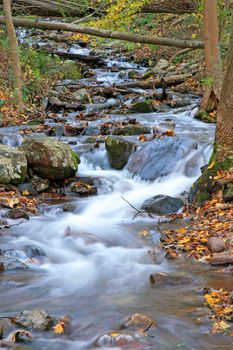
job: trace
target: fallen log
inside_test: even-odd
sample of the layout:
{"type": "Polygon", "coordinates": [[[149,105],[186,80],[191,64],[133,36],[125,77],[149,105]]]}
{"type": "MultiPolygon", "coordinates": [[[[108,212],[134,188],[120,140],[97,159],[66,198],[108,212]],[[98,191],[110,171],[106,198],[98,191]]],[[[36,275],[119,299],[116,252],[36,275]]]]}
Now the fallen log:
{"type": "Polygon", "coordinates": [[[164,83],[164,81],[167,86],[171,86],[180,84],[184,82],[188,79],[192,77],[194,75],[186,73],[188,74],[186,74],[176,75],[163,78],[162,80],[159,76],[159,78],[153,80],[149,79],[145,81],[138,81],[130,82],[122,84],[117,84],[114,86],[118,89],[140,88],[145,89],[150,89],[162,87],[164,83]]]}
{"type": "MultiPolygon", "coordinates": [[[[81,33],[104,38],[115,39],[133,42],[145,44],[152,44],[164,46],[177,47],[183,48],[204,49],[204,41],[194,40],[178,39],[158,37],[153,36],[136,34],[132,34],[127,32],[120,32],[108,30],[102,30],[90,27],[83,27],[72,24],[63,23],[59,22],[53,22],[37,21],[25,19],[14,17],[14,24],[16,27],[35,28],[49,30],[53,30],[66,31],[76,33],[81,33]]],[[[0,24],[5,24],[5,20],[4,16],[0,16],[0,24]]]]}
{"type": "Polygon", "coordinates": [[[199,0],[151,0],[149,3],[142,7],[141,12],[146,13],[168,13],[179,14],[192,13],[197,12],[199,0]]]}
{"type": "MultiPolygon", "coordinates": [[[[74,4],[73,2],[66,0],[46,0],[48,1],[42,0],[13,0],[12,3],[13,9],[18,9],[21,7],[28,12],[38,14],[38,13],[47,15],[58,16],[62,16],[64,13],[70,16],[77,16],[81,14],[83,14],[86,9],[86,5],[84,1],[80,0],[78,4],[74,4]]],[[[2,4],[2,0],[0,0],[0,4],[2,4]]]]}
{"type": "Polygon", "coordinates": [[[91,65],[105,65],[105,63],[103,59],[97,56],[87,55],[78,54],[74,53],[60,51],[56,51],[55,54],[61,57],[73,60],[83,61],[82,62],[88,63],[91,65]]]}

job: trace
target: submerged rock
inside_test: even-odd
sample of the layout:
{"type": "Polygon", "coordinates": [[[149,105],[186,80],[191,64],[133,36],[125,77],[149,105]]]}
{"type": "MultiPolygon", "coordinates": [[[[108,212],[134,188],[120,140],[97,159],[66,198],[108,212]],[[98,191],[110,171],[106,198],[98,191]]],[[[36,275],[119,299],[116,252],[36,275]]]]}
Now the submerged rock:
{"type": "Polygon", "coordinates": [[[166,215],[171,214],[176,212],[183,206],[183,202],[181,199],[168,196],[164,195],[158,195],[146,200],[143,204],[141,209],[146,210],[150,213],[158,215],[166,215]]]}
{"type": "Polygon", "coordinates": [[[25,179],[27,172],[27,160],[24,154],[20,150],[3,145],[0,145],[0,183],[5,184],[12,184],[16,185],[22,183],[25,179]]]}
{"type": "Polygon", "coordinates": [[[23,142],[21,149],[24,153],[27,159],[29,165],[37,175],[43,177],[54,180],[59,180],[75,176],[80,161],[79,158],[68,145],[61,142],[57,140],[51,139],[47,137],[41,137],[39,138],[30,138],[23,142]]]}
{"type": "Polygon", "coordinates": [[[125,346],[128,344],[129,344],[133,345],[134,339],[134,338],[132,335],[124,333],[117,331],[113,332],[110,332],[102,335],[98,338],[96,346],[97,345],[101,347],[106,346],[116,347],[125,346]]]}
{"type": "Polygon", "coordinates": [[[48,330],[52,325],[52,318],[42,309],[35,309],[31,311],[24,311],[19,314],[15,317],[15,323],[21,326],[23,326],[27,328],[31,328],[35,330],[42,331],[48,330]]]}
{"type": "Polygon", "coordinates": [[[165,137],[162,139],[157,139],[152,142],[145,144],[132,155],[127,165],[127,170],[145,180],[154,181],[156,178],[167,175],[173,172],[176,167],[178,162],[183,160],[190,152],[198,147],[197,143],[191,139],[187,138],[177,137],[165,137]]]}
{"type": "Polygon", "coordinates": [[[155,328],[156,326],[156,321],[149,316],[144,314],[135,313],[124,320],[120,327],[120,329],[126,329],[129,331],[135,331],[133,332],[144,331],[149,330],[151,328],[155,328]]]}
{"type": "Polygon", "coordinates": [[[109,161],[111,166],[116,169],[119,170],[121,169],[127,164],[129,157],[133,152],[135,148],[135,144],[133,142],[125,140],[119,137],[115,137],[109,136],[105,141],[105,145],[107,152],[109,161]]]}

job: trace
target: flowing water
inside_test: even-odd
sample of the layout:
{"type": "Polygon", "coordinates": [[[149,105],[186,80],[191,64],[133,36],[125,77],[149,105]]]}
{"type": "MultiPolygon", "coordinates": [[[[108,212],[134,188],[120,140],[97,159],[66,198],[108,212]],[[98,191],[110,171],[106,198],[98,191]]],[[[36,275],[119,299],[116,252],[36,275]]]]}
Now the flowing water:
{"type": "MultiPolygon", "coordinates": [[[[14,315],[23,310],[30,310],[36,307],[45,309],[49,314],[57,316],[67,315],[71,317],[72,329],[69,337],[60,337],[46,333],[34,334],[33,349],[94,349],[94,343],[98,336],[112,330],[116,330],[123,318],[134,313],[145,313],[157,320],[157,329],[148,336],[146,349],[204,349],[232,349],[232,340],[224,336],[211,334],[211,324],[208,309],[203,306],[203,296],[197,291],[203,287],[218,287],[231,282],[227,278],[218,274],[219,286],[216,280],[217,272],[208,266],[186,260],[172,261],[166,260],[159,246],[159,233],[156,228],[157,218],[150,218],[146,215],[138,216],[132,221],[136,211],[123,200],[122,196],[134,206],[140,208],[144,200],[158,194],[176,196],[189,189],[200,173],[200,167],[207,163],[211,151],[214,132],[214,126],[201,123],[193,118],[198,99],[189,95],[190,105],[184,110],[175,109],[168,112],[134,115],[138,121],[152,127],[164,125],[169,117],[176,125],[175,131],[177,135],[185,136],[197,141],[199,146],[176,164],[172,172],[167,176],[149,183],[133,176],[125,170],[117,171],[110,168],[104,147],[91,152],[83,152],[78,172],[83,176],[90,176],[98,180],[98,196],[74,200],[76,208],[74,213],[64,213],[61,208],[61,204],[44,205],[43,214],[11,229],[10,233],[0,236],[1,248],[8,247],[16,250],[14,254],[30,268],[26,270],[13,270],[0,275],[0,287],[1,315],[14,315]],[[182,272],[192,278],[192,283],[184,286],[165,286],[156,288],[149,285],[149,275],[155,272],[173,273],[182,272]],[[46,254],[35,259],[30,259],[24,252],[26,247],[38,247],[46,254]],[[150,232],[150,239],[142,239],[139,232],[145,229],[150,232]],[[152,249],[156,249],[156,258],[148,253],[152,249]]],[[[118,78],[122,81],[123,74],[109,72],[97,69],[97,83],[116,82],[118,78]]],[[[8,135],[15,129],[4,129],[5,137],[2,142],[17,147],[22,139],[8,135]]],[[[79,150],[85,137],[80,137],[74,149],[79,150]]],[[[124,69],[138,69],[124,61],[124,69]]],[[[125,115],[113,114],[112,119],[124,119],[125,115]]],[[[68,142],[72,138],[62,138],[68,142]]],[[[121,65],[117,60],[114,64],[121,65]]]]}

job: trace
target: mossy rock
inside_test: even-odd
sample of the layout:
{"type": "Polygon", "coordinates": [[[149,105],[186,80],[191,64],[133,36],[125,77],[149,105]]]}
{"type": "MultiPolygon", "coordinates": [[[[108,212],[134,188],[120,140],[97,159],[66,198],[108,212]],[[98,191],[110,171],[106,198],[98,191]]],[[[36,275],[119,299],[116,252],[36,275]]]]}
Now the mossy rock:
{"type": "Polygon", "coordinates": [[[228,183],[230,184],[227,184],[224,190],[223,194],[223,198],[225,202],[232,202],[233,200],[233,183],[228,183]]]}
{"type": "Polygon", "coordinates": [[[113,135],[118,135],[129,136],[145,134],[149,134],[151,131],[149,127],[140,124],[130,125],[130,124],[122,127],[118,127],[113,130],[113,135]]]}
{"type": "Polygon", "coordinates": [[[141,101],[143,102],[138,102],[134,103],[131,107],[131,111],[134,113],[152,113],[154,112],[154,108],[152,102],[150,101],[141,101]]]}
{"type": "Polygon", "coordinates": [[[0,183],[17,185],[24,182],[27,172],[27,160],[23,152],[15,148],[9,147],[5,145],[0,145],[0,183]]]}
{"type": "Polygon", "coordinates": [[[216,119],[212,117],[211,116],[208,112],[204,111],[200,111],[195,114],[194,118],[201,121],[205,123],[216,123],[216,119]]]}
{"type": "Polygon", "coordinates": [[[223,187],[219,185],[215,178],[219,170],[220,171],[227,171],[233,168],[233,161],[232,157],[226,157],[223,162],[218,162],[216,159],[215,151],[214,151],[210,160],[209,165],[204,168],[202,174],[198,179],[193,185],[191,189],[189,197],[189,201],[199,206],[205,202],[211,199],[213,194],[222,189],[223,191],[223,196],[224,200],[230,200],[232,194],[233,186],[228,188],[223,187]]]}
{"type": "Polygon", "coordinates": [[[36,138],[30,138],[24,141],[21,147],[22,152],[24,152],[28,162],[29,167],[33,169],[34,173],[42,177],[54,180],[60,180],[71,177],[75,176],[78,166],[80,162],[79,157],[68,145],[57,140],[46,137],[38,137],[36,138]]]}
{"type": "Polygon", "coordinates": [[[109,136],[105,141],[105,145],[107,152],[110,165],[114,168],[118,170],[121,170],[127,163],[130,156],[133,152],[135,148],[135,144],[133,142],[125,140],[119,137],[109,136]]]}
{"type": "Polygon", "coordinates": [[[81,78],[81,69],[79,65],[74,61],[70,60],[68,60],[64,62],[64,63],[61,67],[61,71],[62,77],[63,79],[78,80],[81,78]]]}

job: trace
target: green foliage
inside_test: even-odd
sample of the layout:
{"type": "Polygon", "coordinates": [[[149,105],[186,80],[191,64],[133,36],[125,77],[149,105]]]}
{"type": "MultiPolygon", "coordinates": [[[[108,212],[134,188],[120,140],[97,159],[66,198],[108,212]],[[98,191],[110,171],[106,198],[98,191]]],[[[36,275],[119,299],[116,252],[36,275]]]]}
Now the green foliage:
{"type": "Polygon", "coordinates": [[[104,3],[106,7],[106,15],[102,18],[97,21],[93,21],[88,24],[94,26],[98,28],[115,29],[119,29],[121,30],[128,29],[129,26],[135,18],[137,14],[145,4],[151,0],[118,0],[114,1],[110,0],[98,0],[98,2],[102,4],[104,3]]]}
{"type": "Polygon", "coordinates": [[[59,77],[60,73],[61,60],[58,57],[49,55],[41,51],[37,51],[32,48],[20,48],[20,56],[23,74],[24,86],[24,97],[26,101],[31,99],[35,93],[39,93],[42,92],[46,85],[47,87],[55,79],[59,77]]]}
{"type": "MultiPolygon", "coordinates": [[[[47,86],[48,86],[58,78],[62,77],[62,62],[59,57],[49,55],[41,51],[38,51],[32,48],[20,47],[20,57],[22,69],[22,74],[24,90],[24,97],[25,101],[33,100],[35,96],[43,93],[47,86]]],[[[5,75],[7,75],[7,79],[2,80],[1,83],[6,89],[11,89],[13,86],[13,73],[9,64],[8,70],[5,75]]],[[[2,32],[0,35],[0,51],[4,52],[9,55],[9,49],[7,37],[2,32]]]]}
{"type": "Polygon", "coordinates": [[[201,84],[206,87],[211,88],[213,84],[213,77],[209,77],[211,76],[201,79],[201,84]]]}

